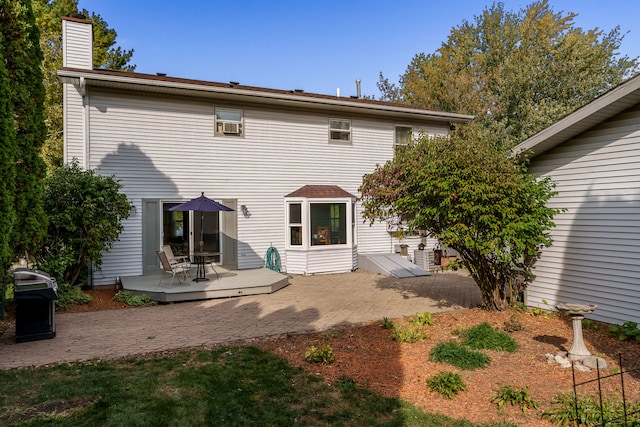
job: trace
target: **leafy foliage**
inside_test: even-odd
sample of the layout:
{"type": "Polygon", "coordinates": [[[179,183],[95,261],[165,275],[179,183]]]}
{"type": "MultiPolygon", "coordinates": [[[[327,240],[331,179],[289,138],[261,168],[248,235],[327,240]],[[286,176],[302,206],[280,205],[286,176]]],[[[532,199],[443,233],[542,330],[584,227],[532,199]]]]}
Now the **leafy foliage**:
{"type": "Polygon", "coordinates": [[[402,102],[434,110],[456,112],[475,115],[484,128],[508,147],[525,139],[620,83],[625,76],[634,75],[638,60],[619,55],[618,51],[624,36],[618,26],[607,33],[599,29],[585,30],[574,25],[575,13],[555,12],[547,0],[533,2],[518,11],[506,10],[503,2],[496,2],[487,7],[470,22],[466,21],[452,29],[447,40],[433,53],[419,53],[414,56],[397,85],[380,75],[378,86],[383,99],[402,102]]]}
{"type": "Polygon", "coordinates": [[[491,361],[489,357],[481,352],[469,350],[468,348],[454,341],[438,343],[431,351],[430,356],[430,360],[438,362],[450,364],[464,370],[472,370],[486,367],[491,361]]]}
{"type": "Polygon", "coordinates": [[[394,326],[394,322],[386,317],[384,317],[381,323],[381,327],[384,329],[392,329],[394,326]]]}
{"type": "Polygon", "coordinates": [[[433,322],[431,313],[426,311],[421,313],[416,313],[415,317],[411,319],[411,322],[417,325],[429,325],[429,326],[433,325],[433,322]]]}
{"type": "Polygon", "coordinates": [[[13,0],[0,3],[0,27],[4,64],[10,82],[9,99],[12,104],[14,123],[8,125],[15,130],[15,176],[8,175],[15,192],[19,197],[14,197],[15,222],[12,227],[1,231],[10,235],[13,254],[27,257],[40,247],[45,237],[47,228],[42,199],[42,184],[46,170],[45,165],[38,153],[46,137],[46,129],[44,121],[44,90],[42,73],[40,67],[42,56],[38,43],[39,35],[31,5],[30,0],[13,0]]]}
{"type": "Polygon", "coordinates": [[[47,129],[47,139],[41,151],[49,169],[62,166],[63,148],[63,121],[62,85],[57,76],[57,70],[62,68],[62,29],[61,18],[80,12],[84,16],[93,21],[93,41],[94,47],[93,62],[94,68],[100,68],[127,71],[135,71],[135,65],[129,65],[134,50],[124,50],[116,44],[117,32],[108,26],[107,22],[98,14],[84,9],[80,11],[78,7],[78,0],[31,0],[40,34],[39,43],[44,55],[42,66],[46,91],[45,109],[47,129]]]}
{"type": "Polygon", "coordinates": [[[479,287],[486,307],[501,310],[507,307],[512,283],[520,279],[524,288],[533,278],[532,268],[539,255],[539,248],[552,245],[548,230],[554,226],[553,216],[561,210],[546,207],[546,203],[554,194],[554,183],[548,178],[538,179],[527,173],[526,166],[507,156],[496,141],[485,139],[476,124],[456,130],[450,137],[422,137],[413,144],[399,148],[394,159],[364,176],[360,191],[363,199],[364,217],[373,222],[399,216],[406,220],[410,230],[426,230],[448,247],[455,249],[461,256],[461,262],[479,287]]]}
{"type": "MultiPolygon", "coordinates": [[[[552,422],[558,425],[565,426],[574,426],[576,418],[580,426],[599,426],[604,425],[603,421],[611,421],[615,419],[619,421],[624,420],[624,408],[623,403],[608,399],[602,400],[602,412],[600,405],[600,399],[596,396],[582,396],[578,395],[575,401],[573,393],[564,393],[558,395],[553,398],[551,407],[542,414],[542,418],[547,418],[552,422]],[[577,415],[576,412],[576,402],[577,404],[577,415]]],[[[628,402],[626,404],[626,409],[628,414],[640,414],[640,402],[628,402]]],[[[633,422],[633,417],[629,420],[633,422]]],[[[636,418],[636,422],[640,420],[636,418]]]]}
{"type": "Polygon", "coordinates": [[[449,399],[453,399],[460,391],[463,391],[467,388],[460,374],[448,371],[445,371],[426,380],[430,390],[440,393],[443,396],[449,399]]]}
{"type": "Polygon", "coordinates": [[[520,406],[523,414],[527,415],[527,411],[530,409],[538,409],[538,404],[529,394],[527,389],[518,390],[510,386],[504,385],[500,385],[499,391],[491,397],[491,402],[496,403],[499,409],[502,409],[505,403],[520,406]]]}
{"type": "Polygon", "coordinates": [[[335,360],[335,356],[332,347],[329,345],[325,345],[320,347],[311,346],[305,353],[305,360],[311,363],[328,364],[332,364],[335,360]]]}
{"type": "Polygon", "coordinates": [[[63,310],[68,309],[71,305],[85,304],[89,304],[92,300],[91,296],[88,295],[83,292],[80,287],[71,285],[67,283],[62,283],[64,284],[59,285],[57,294],[58,298],[55,303],[57,309],[63,310]]]}
{"type": "Polygon", "coordinates": [[[391,338],[396,341],[407,343],[414,343],[421,340],[425,339],[427,337],[427,333],[424,330],[421,325],[413,324],[395,324],[392,331],[391,338]]]}
{"type": "Polygon", "coordinates": [[[467,330],[462,333],[463,340],[463,344],[473,349],[486,349],[499,351],[514,352],[516,351],[518,347],[516,342],[506,332],[494,330],[488,323],[484,322],[467,330]]]}
{"type": "Polygon", "coordinates": [[[141,295],[134,294],[129,291],[120,291],[114,296],[113,300],[115,301],[122,302],[130,306],[138,307],[143,306],[157,305],[157,301],[153,300],[144,294],[139,294],[141,295]]]}
{"type": "Polygon", "coordinates": [[[623,323],[623,325],[612,325],[609,329],[610,332],[618,336],[621,342],[628,339],[635,339],[636,341],[640,341],[640,330],[637,323],[628,321],[623,323]]]}
{"type": "Polygon", "coordinates": [[[49,220],[49,236],[46,246],[37,253],[37,266],[55,276],[59,282],[66,282],[75,285],[84,280],[88,266],[99,269],[102,262],[102,252],[110,249],[123,228],[121,221],[129,216],[130,205],[125,195],[118,192],[122,186],[115,178],[100,176],[91,170],[85,171],[75,162],[67,166],[57,169],[46,178],[45,205],[49,220]]]}

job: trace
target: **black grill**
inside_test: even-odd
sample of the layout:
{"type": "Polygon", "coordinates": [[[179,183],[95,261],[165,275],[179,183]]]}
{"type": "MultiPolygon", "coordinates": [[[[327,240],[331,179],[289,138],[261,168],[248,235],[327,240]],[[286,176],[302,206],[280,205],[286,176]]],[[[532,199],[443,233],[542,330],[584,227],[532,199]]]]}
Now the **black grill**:
{"type": "Polygon", "coordinates": [[[15,279],[15,287],[14,296],[16,308],[16,342],[23,342],[56,337],[55,325],[55,301],[57,297],[57,283],[50,275],[42,271],[24,268],[18,268],[13,271],[15,279]]]}

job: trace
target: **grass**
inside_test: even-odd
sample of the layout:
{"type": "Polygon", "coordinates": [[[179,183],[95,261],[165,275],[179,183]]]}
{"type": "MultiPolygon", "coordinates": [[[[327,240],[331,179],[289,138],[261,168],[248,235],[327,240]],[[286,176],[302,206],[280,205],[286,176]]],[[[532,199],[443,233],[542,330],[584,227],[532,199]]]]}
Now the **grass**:
{"type": "Polygon", "coordinates": [[[375,394],[344,377],[330,385],[317,376],[309,375],[302,369],[292,367],[283,359],[254,347],[230,347],[186,352],[165,358],[73,363],[41,368],[0,371],[0,426],[175,426],[179,425],[200,426],[220,425],[231,426],[310,426],[321,425],[344,426],[362,425],[379,426],[415,426],[470,427],[479,425],[467,421],[453,420],[444,416],[424,413],[403,401],[375,394]]]}

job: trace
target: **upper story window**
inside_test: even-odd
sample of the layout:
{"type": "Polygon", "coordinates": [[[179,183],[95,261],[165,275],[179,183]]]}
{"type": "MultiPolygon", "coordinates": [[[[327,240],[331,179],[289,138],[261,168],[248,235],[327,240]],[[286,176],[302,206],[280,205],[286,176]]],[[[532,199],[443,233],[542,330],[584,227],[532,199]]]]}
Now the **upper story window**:
{"type": "Polygon", "coordinates": [[[395,136],[394,145],[408,145],[411,143],[413,136],[413,130],[411,126],[407,126],[395,125],[395,136]]]}
{"type": "Polygon", "coordinates": [[[215,134],[220,135],[239,136],[243,135],[243,111],[239,109],[217,108],[215,110],[215,134]]]}
{"type": "Polygon", "coordinates": [[[329,119],[329,141],[334,142],[351,143],[351,120],[345,119],[329,119]]]}

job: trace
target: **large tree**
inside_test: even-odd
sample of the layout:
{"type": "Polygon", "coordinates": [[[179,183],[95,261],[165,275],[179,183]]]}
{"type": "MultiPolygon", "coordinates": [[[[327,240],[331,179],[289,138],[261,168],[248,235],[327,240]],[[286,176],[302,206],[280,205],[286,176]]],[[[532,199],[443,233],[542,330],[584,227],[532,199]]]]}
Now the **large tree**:
{"type": "Polygon", "coordinates": [[[4,63],[11,83],[9,93],[15,124],[17,148],[15,160],[16,169],[14,206],[16,217],[16,221],[12,229],[2,231],[10,234],[13,253],[28,258],[44,241],[47,228],[47,218],[44,211],[42,186],[46,168],[39,152],[46,135],[43,112],[44,95],[43,78],[41,70],[42,53],[39,46],[39,32],[36,26],[30,0],[2,0],[0,4],[0,30],[3,34],[4,63]]]}
{"type": "Polygon", "coordinates": [[[407,222],[407,227],[412,230],[426,230],[446,246],[460,253],[462,266],[466,268],[480,289],[486,307],[491,310],[506,309],[514,285],[525,286],[532,278],[532,268],[541,247],[551,245],[551,240],[548,231],[553,225],[552,218],[559,211],[544,206],[553,193],[553,184],[548,178],[538,179],[527,173],[525,165],[505,155],[499,142],[485,138],[479,126],[472,124],[457,130],[448,137],[434,137],[424,136],[412,144],[399,148],[394,159],[365,176],[360,190],[364,207],[363,216],[372,221],[400,218],[407,222]]]}
{"type": "Polygon", "coordinates": [[[466,21],[452,30],[447,40],[433,54],[419,53],[414,57],[397,85],[380,75],[378,86],[383,98],[432,109],[476,115],[490,133],[510,146],[539,131],[618,84],[625,78],[636,71],[637,59],[619,55],[619,48],[624,37],[618,26],[607,33],[597,28],[586,31],[574,25],[575,13],[555,13],[547,0],[532,3],[517,12],[506,11],[503,3],[495,3],[486,9],[471,22],[466,21]]]}
{"type": "Polygon", "coordinates": [[[124,50],[116,44],[117,32],[109,26],[100,15],[85,9],[78,11],[78,0],[31,0],[35,11],[37,25],[41,32],[40,45],[44,55],[42,66],[46,91],[46,99],[45,103],[46,111],[47,139],[41,151],[49,169],[61,166],[63,159],[63,131],[62,86],[57,76],[57,70],[62,68],[62,30],[61,17],[77,13],[81,13],[93,22],[93,43],[94,47],[93,60],[94,68],[112,69],[126,71],[134,71],[135,65],[129,64],[134,50],[124,50]]]}

